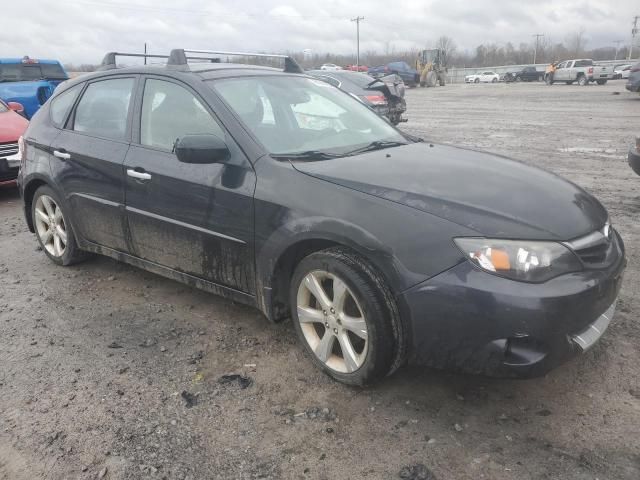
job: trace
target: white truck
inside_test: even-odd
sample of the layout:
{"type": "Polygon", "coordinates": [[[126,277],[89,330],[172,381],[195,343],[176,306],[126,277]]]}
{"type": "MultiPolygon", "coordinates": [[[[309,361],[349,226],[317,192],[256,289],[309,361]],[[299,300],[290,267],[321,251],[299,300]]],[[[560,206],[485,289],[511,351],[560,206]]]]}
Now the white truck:
{"type": "Polygon", "coordinates": [[[589,84],[591,82],[595,82],[599,85],[604,85],[608,80],[613,78],[613,68],[594,64],[593,60],[589,59],[577,59],[564,61],[558,64],[552,79],[546,74],[545,79],[548,83],[552,84],[556,82],[564,82],[571,85],[575,82],[582,86],[589,84]]]}

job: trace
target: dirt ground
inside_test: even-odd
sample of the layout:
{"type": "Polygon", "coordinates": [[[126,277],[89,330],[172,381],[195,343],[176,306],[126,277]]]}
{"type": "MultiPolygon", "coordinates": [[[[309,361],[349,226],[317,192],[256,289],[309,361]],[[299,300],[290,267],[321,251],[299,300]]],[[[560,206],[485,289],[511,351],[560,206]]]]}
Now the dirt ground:
{"type": "Polygon", "coordinates": [[[608,331],[594,349],[541,379],[522,381],[487,379],[418,368],[404,369],[375,387],[364,389],[342,386],[316,370],[302,352],[290,323],[271,325],[256,311],[102,257],[68,268],[55,267],[37,247],[35,239],[26,229],[17,192],[0,191],[0,478],[12,480],[51,479],[258,479],[517,479],[640,479],[640,326],[638,322],[640,274],[640,179],[626,165],[627,144],[640,132],[640,96],[627,93],[619,80],[602,87],[531,84],[455,85],[432,89],[408,90],[409,122],[402,128],[435,141],[501,153],[566,176],[602,199],[626,243],[629,263],[616,315],[608,331]],[[226,374],[242,376],[220,379],[226,374]]]}

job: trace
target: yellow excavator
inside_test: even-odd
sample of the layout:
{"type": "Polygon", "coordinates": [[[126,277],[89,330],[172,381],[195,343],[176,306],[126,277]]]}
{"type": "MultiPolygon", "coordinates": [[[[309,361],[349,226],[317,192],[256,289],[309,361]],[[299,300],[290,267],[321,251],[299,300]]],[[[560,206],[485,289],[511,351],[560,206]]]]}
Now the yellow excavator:
{"type": "Polygon", "coordinates": [[[446,52],[441,49],[426,49],[419,52],[416,62],[415,67],[420,77],[420,87],[435,87],[437,83],[441,86],[445,86],[447,69],[446,64],[446,52]]]}

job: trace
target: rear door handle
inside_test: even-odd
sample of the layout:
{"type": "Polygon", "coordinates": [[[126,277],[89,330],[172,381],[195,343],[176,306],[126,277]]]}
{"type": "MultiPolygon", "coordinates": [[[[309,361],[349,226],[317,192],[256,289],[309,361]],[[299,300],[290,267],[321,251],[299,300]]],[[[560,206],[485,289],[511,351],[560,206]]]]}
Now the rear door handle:
{"type": "Polygon", "coordinates": [[[63,160],[67,160],[71,158],[71,155],[65,151],[63,150],[54,150],[53,153],[54,156],[63,160]]]}
{"type": "Polygon", "coordinates": [[[148,173],[144,172],[140,172],[133,169],[127,169],[127,175],[134,178],[141,180],[149,180],[153,177],[148,173]]]}

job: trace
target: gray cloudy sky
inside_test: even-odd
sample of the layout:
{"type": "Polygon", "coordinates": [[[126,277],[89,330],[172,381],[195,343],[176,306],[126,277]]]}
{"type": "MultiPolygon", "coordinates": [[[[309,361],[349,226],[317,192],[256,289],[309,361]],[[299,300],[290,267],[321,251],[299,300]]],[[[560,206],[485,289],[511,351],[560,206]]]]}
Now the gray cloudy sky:
{"type": "Polygon", "coordinates": [[[366,17],[361,26],[361,51],[374,50],[382,52],[392,47],[397,50],[428,46],[440,35],[447,35],[453,38],[461,50],[472,49],[481,43],[531,42],[533,33],[543,33],[556,42],[562,41],[568,32],[585,27],[589,47],[611,46],[614,40],[630,41],[632,16],[640,14],[640,2],[636,0],[391,0],[174,0],[167,2],[150,0],[1,0],[3,20],[12,19],[0,31],[0,56],[56,57],[67,63],[98,63],[107,50],[139,51],[147,40],[153,53],[164,53],[176,47],[212,49],[266,51],[298,51],[309,48],[318,53],[329,51],[347,54],[355,51],[355,24],[348,20],[358,15],[366,17]]]}

